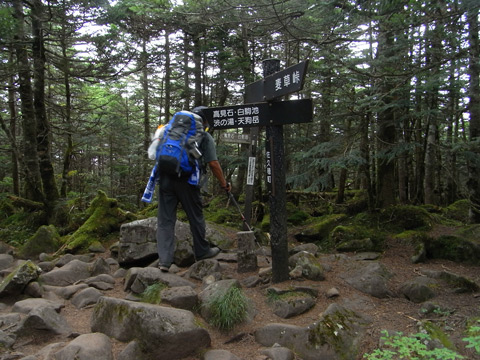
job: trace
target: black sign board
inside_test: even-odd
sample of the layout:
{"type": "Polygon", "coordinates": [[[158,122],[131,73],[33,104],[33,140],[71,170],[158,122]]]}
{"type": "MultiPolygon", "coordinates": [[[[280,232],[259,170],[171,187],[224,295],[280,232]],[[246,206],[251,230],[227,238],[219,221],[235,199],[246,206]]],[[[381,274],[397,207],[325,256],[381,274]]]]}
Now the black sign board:
{"type": "Polygon", "coordinates": [[[268,103],[251,103],[253,104],[237,105],[204,109],[203,112],[207,119],[212,129],[220,129],[237,128],[257,126],[268,124],[270,111],[268,103]]]}
{"type": "Polygon", "coordinates": [[[282,102],[276,102],[268,103],[264,102],[222,107],[208,108],[203,111],[212,129],[220,129],[239,128],[260,126],[289,124],[311,122],[313,118],[313,107],[311,99],[301,99],[282,102]]]}
{"type": "Polygon", "coordinates": [[[299,91],[303,88],[305,76],[308,64],[308,60],[292,66],[284,70],[275,73],[251,84],[247,85],[246,90],[246,102],[252,102],[252,99],[258,99],[260,98],[266,101],[270,100],[295,92],[299,91]]]}
{"type": "Polygon", "coordinates": [[[294,100],[275,102],[271,103],[270,112],[270,125],[281,125],[297,123],[302,123],[311,122],[313,119],[313,104],[312,99],[301,99],[299,100],[294,100]]]}

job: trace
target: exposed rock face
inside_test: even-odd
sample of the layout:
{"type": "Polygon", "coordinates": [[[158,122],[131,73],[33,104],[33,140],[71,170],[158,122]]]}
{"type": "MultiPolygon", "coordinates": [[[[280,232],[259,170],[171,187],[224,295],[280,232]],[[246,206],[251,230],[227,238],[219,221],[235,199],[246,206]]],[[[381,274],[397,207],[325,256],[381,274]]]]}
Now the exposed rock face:
{"type": "MultiPolygon", "coordinates": [[[[152,261],[158,258],[156,240],[157,217],[152,217],[147,219],[139,220],[124,224],[120,227],[120,238],[118,244],[118,261],[121,266],[145,266],[152,261]]],[[[174,255],[174,264],[181,267],[187,267],[195,263],[195,260],[192,245],[192,237],[189,224],[178,220],[175,225],[175,237],[176,247],[174,255]]],[[[232,246],[228,242],[227,238],[220,229],[216,229],[213,224],[207,224],[206,231],[206,236],[209,242],[215,245],[223,244],[226,247],[232,246]]]]}
{"type": "Polygon", "coordinates": [[[125,264],[136,263],[142,260],[150,260],[155,258],[157,254],[156,237],[155,239],[157,223],[156,217],[143,220],[139,220],[122,225],[120,229],[120,237],[118,249],[118,259],[120,264],[125,264]]]}
{"type": "Polygon", "coordinates": [[[142,350],[143,355],[148,354],[148,359],[170,360],[179,359],[204,348],[209,347],[211,340],[208,332],[196,324],[194,316],[190,311],[128,301],[114,298],[102,297],[98,301],[91,318],[91,327],[93,332],[100,332],[124,342],[135,341],[139,344],[138,351],[142,350]]]}
{"type": "Polygon", "coordinates": [[[340,276],[351,286],[360,291],[378,298],[383,298],[392,297],[393,295],[392,291],[388,288],[388,281],[392,275],[380,262],[355,262],[350,265],[348,270],[340,276]]]}

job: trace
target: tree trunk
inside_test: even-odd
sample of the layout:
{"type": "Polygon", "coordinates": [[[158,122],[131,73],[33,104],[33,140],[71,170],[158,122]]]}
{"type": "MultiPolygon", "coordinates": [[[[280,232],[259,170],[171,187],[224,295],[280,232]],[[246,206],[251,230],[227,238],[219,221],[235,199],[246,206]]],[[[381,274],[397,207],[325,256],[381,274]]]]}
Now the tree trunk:
{"type": "MultiPolygon", "coordinates": [[[[377,167],[376,196],[377,194],[376,204],[377,208],[382,208],[390,205],[395,204],[395,161],[391,158],[390,151],[395,144],[395,113],[392,106],[394,101],[392,92],[394,91],[395,85],[392,80],[385,74],[377,84],[379,93],[379,97],[383,99],[383,108],[378,114],[377,151],[378,163],[377,167]]],[[[394,45],[394,37],[392,31],[385,24],[381,24],[380,29],[378,51],[378,57],[384,59],[381,65],[382,73],[388,72],[393,61],[394,63],[392,49],[394,45]]]]}
{"type": "Polygon", "coordinates": [[[25,173],[24,177],[25,181],[25,197],[30,200],[44,203],[44,195],[42,191],[42,186],[37,149],[37,130],[33,100],[30,69],[27,46],[28,42],[25,34],[24,23],[25,23],[23,9],[23,5],[21,0],[13,0],[14,16],[17,21],[17,32],[14,38],[17,61],[19,80],[19,93],[21,102],[22,118],[22,122],[24,141],[23,149],[24,153],[25,169],[25,173]]]}
{"type": "Polygon", "coordinates": [[[171,64],[170,53],[170,40],[169,38],[170,32],[166,30],[165,39],[165,113],[164,111],[165,116],[164,123],[167,123],[170,119],[171,116],[170,111],[171,93],[170,95],[171,89],[171,69],[170,62],[171,64]]]}
{"type": "Polygon", "coordinates": [[[458,176],[456,154],[453,149],[456,144],[458,137],[457,125],[458,119],[458,105],[460,97],[458,90],[456,88],[456,74],[455,76],[456,61],[452,61],[450,71],[449,88],[448,120],[446,132],[446,144],[447,148],[446,159],[447,168],[449,172],[446,179],[446,184],[445,205],[450,204],[457,200],[457,190],[458,176]]]}
{"type": "MultiPolygon", "coordinates": [[[[330,70],[328,70],[324,77],[323,83],[325,84],[322,93],[322,113],[320,117],[319,142],[322,143],[327,143],[331,137],[331,122],[333,99],[333,89],[332,75],[330,70]]],[[[330,169],[323,167],[318,167],[318,176],[322,179],[322,191],[330,191],[335,185],[333,175],[330,169]]],[[[321,155],[329,158],[329,153],[325,153],[321,155]]]]}
{"type": "Polygon", "coordinates": [[[34,73],[34,107],[37,129],[37,147],[40,171],[45,199],[48,211],[52,210],[59,196],[58,189],[56,184],[54,171],[51,158],[51,152],[50,141],[51,137],[50,126],[46,113],[45,102],[45,54],[43,34],[43,5],[41,0],[34,0],[32,3],[32,17],[33,51],[32,50],[34,73]]]}
{"type": "Polygon", "coordinates": [[[194,83],[195,87],[194,94],[194,107],[203,105],[202,90],[202,86],[201,88],[202,83],[201,58],[200,44],[200,40],[199,36],[194,36],[193,41],[193,52],[194,60],[193,58],[194,66],[194,83]]]}
{"type": "Polygon", "coordinates": [[[143,107],[143,115],[144,137],[143,151],[144,157],[144,164],[145,164],[143,173],[146,178],[151,171],[148,164],[149,163],[147,151],[151,141],[150,116],[149,91],[148,64],[147,39],[143,38],[142,41],[142,50],[141,63],[143,67],[142,70],[142,76],[141,81],[142,85],[143,107]]]}
{"type": "MultiPolygon", "coordinates": [[[[348,170],[346,166],[343,166],[340,171],[338,183],[338,188],[336,200],[336,204],[340,204],[344,203],[345,199],[346,182],[347,178],[348,170]]],[[[349,141],[351,138],[351,117],[348,117],[346,121],[345,131],[344,136],[345,141],[344,145],[346,150],[350,146],[349,141]]],[[[347,152],[347,150],[344,151],[347,152]]]]}
{"type": "Polygon", "coordinates": [[[437,22],[433,31],[427,32],[427,36],[431,36],[427,40],[430,45],[426,49],[426,66],[432,68],[427,79],[428,91],[426,96],[427,104],[428,124],[427,133],[427,142],[425,156],[424,201],[427,204],[438,204],[440,191],[438,185],[439,181],[437,167],[438,169],[438,155],[439,139],[438,116],[439,78],[441,55],[441,29],[443,24],[437,22]]]}
{"type": "Polygon", "coordinates": [[[479,33],[478,8],[474,7],[469,10],[468,14],[470,55],[469,73],[470,77],[469,90],[470,135],[471,153],[472,155],[468,162],[469,178],[467,184],[469,191],[471,205],[469,219],[471,223],[480,223],[480,131],[480,50],[479,33]]]}
{"type": "MultiPolygon", "coordinates": [[[[12,166],[11,173],[12,171],[13,189],[13,194],[18,196],[20,192],[19,167],[18,166],[19,162],[18,155],[14,149],[16,148],[16,135],[17,117],[17,113],[15,101],[16,94],[15,87],[15,80],[13,74],[9,75],[8,94],[8,101],[10,117],[10,124],[9,128],[12,136],[12,153],[11,157],[12,161],[12,166]]],[[[14,52],[13,48],[9,48],[9,64],[14,64],[14,52]]]]}
{"type": "MultiPolygon", "coordinates": [[[[190,45],[189,41],[190,37],[187,32],[184,32],[184,58],[183,62],[184,82],[183,92],[185,101],[184,108],[187,109],[190,107],[191,98],[190,83],[190,68],[189,64],[190,58],[189,60],[190,45]]],[[[176,111],[174,108],[174,112],[176,111]]]]}
{"type": "Polygon", "coordinates": [[[436,149],[437,129],[438,131],[436,124],[432,124],[428,122],[429,123],[426,138],[425,165],[424,190],[424,194],[425,198],[424,200],[425,204],[435,204],[435,181],[434,183],[435,175],[436,149]]]}
{"type": "Polygon", "coordinates": [[[370,156],[369,135],[370,113],[368,112],[361,117],[360,129],[361,135],[359,150],[360,148],[360,155],[363,160],[362,164],[359,166],[360,182],[360,188],[366,190],[368,199],[368,207],[370,211],[374,209],[374,193],[371,179],[370,170],[370,156]]]}

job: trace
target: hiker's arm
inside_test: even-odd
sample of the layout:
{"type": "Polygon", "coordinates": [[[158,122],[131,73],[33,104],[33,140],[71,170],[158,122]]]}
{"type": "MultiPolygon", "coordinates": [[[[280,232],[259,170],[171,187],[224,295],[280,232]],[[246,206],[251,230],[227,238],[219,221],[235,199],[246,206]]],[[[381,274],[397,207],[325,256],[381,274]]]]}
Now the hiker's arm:
{"type": "Polygon", "coordinates": [[[214,175],[218,180],[220,184],[221,187],[227,191],[231,191],[231,187],[229,183],[227,183],[224,177],[222,169],[218,160],[213,160],[215,161],[211,161],[208,163],[211,170],[214,175]]]}

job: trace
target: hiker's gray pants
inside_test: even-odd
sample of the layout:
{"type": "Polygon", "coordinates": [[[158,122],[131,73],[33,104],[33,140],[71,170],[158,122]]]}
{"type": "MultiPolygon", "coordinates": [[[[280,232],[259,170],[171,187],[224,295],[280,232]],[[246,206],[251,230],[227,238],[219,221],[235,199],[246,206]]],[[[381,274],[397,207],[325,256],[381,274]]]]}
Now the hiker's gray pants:
{"type": "Polygon", "coordinates": [[[199,188],[188,183],[186,179],[163,175],[159,177],[158,206],[158,221],[156,237],[159,260],[159,265],[165,266],[169,266],[173,263],[175,247],[175,225],[177,217],[176,213],[178,204],[180,202],[189,220],[190,228],[193,238],[193,247],[195,258],[201,257],[206,254],[210,247],[209,243],[205,238],[206,229],[202,203],[199,188]]]}

